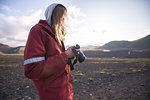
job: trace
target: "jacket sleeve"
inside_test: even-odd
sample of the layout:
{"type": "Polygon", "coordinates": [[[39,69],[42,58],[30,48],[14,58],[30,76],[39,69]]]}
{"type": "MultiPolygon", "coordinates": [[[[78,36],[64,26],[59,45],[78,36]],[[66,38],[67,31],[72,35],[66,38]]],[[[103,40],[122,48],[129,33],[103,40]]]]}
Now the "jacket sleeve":
{"type": "Polygon", "coordinates": [[[36,28],[32,28],[29,34],[25,49],[24,54],[24,68],[25,76],[31,79],[38,79],[45,78],[60,70],[65,69],[66,64],[68,60],[67,55],[63,52],[59,54],[52,56],[51,56],[46,59],[45,58],[46,51],[44,46],[44,42],[42,38],[43,36],[40,30],[41,29],[36,28]]]}

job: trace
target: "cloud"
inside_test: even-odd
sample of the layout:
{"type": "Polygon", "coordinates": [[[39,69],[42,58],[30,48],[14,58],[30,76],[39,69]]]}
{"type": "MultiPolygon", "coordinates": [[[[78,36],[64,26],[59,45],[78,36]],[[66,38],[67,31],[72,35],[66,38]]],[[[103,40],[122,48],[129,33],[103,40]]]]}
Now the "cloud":
{"type": "Polygon", "coordinates": [[[11,10],[8,6],[0,4],[0,8],[1,10],[10,11],[11,10]]]}
{"type": "Polygon", "coordinates": [[[72,27],[74,27],[84,22],[85,20],[83,19],[87,16],[82,12],[81,12],[80,8],[76,8],[78,7],[71,5],[67,8],[68,12],[68,17],[69,25],[72,27]]]}
{"type": "Polygon", "coordinates": [[[65,44],[68,45],[74,45],[78,42],[79,42],[78,40],[82,38],[81,32],[82,33],[86,32],[85,31],[84,25],[83,27],[82,25],[85,21],[86,15],[80,10],[81,9],[73,5],[71,5],[67,7],[68,17],[68,25],[67,29],[66,42],[65,44]]]}
{"type": "Polygon", "coordinates": [[[0,22],[1,20],[0,29],[0,43],[8,44],[10,46],[16,46],[25,45],[25,42],[27,38],[30,28],[36,23],[37,23],[40,18],[42,12],[43,11],[39,10],[34,12],[30,15],[28,16],[7,16],[1,13],[0,14],[0,22]]]}
{"type": "Polygon", "coordinates": [[[10,8],[6,5],[0,4],[0,10],[5,11],[3,12],[16,13],[20,13],[20,10],[14,9],[15,8],[10,8]]]}
{"type": "Polygon", "coordinates": [[[68,12],[69,15],[74,17],[77,18],[81,16],[85,16],[83,17],[87,16],[79,10],[81,9],[76,7],[76,6],[71,5],[67,8],[68,12]]]}
{"type": "MultiPolygon", "coordinates": [[[[9,16],[2,13],[0,13],[0,22],[1,20],[0,27],[0,43],[8,44],[10,46],[24,46],[26,42],[28,35],[29,32],[31,27],[37,23],[41,17],[42,11],[42,10],[35,11],[34,9],[30,9],[32,10],[28,12],[32,12],[32,14],[25,16],[9,16]]],[[[85,22],[85,19],[86,15],[82,12],[81,12],[80,8],[75,7],[77,6],[72,6],[72,5],[67,8],[68,12],[68,18],[69,26],[71,30],[69,34],[71,33],[68,38],[75,38],[72,35],[72,33],[77,33],[74,35],[80,34],[80,30],[76,28],[82,28],[78,26],[85,22]]],[[[0,9],[5,8],[5,10],[6,10],[11,13],[11,9],[9,7],[5,6],[5,7],[1,5],[0,8],[0,9]]]]}

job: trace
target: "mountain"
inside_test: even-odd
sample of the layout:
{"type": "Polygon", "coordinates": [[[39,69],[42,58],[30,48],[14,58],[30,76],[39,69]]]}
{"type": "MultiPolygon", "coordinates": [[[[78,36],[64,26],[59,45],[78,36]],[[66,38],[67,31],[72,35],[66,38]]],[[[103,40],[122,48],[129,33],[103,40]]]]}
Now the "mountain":
{"type": "Polygon", "coordinates": [[[112,41],[103,45],[104,46],[102,46],[97,49],[107,49],[111,50],[124,49],[150,49],[150,35],[148,35],[144,37],[134,41],[112,41]]]}
{"type": "Polygon", "coordinates": [[[24,46],[12,47],[9,46],[4,44],[0,43],[0,54],[23,54],[24,52],[24,46]]]}
{"type": "Polygon", "coordinates": [[[7,53],[16,54],[23,54],[24,52],[24,46],[17,46],[19,47],[15,47],[8,50],[7,53]]]}
{"type": "Polygon", "coordinates": [[[12,48],[7,45],[0,43],[0,52],[3,53],[9,50],[10,49],[12,48]]]}
{"type": "Polygon", "coordinates": [[[130,47],[138,48],[145,49],[150,49],[150,35],[148,35],[140,39],[133,41],[131,45],[128,46],[130,47]]]}
{"type": "MultiPolygon", "coordinates": [[[[88,48],[88,50],[90,46],[90,48],[105,49],[112,50],[127,49],[150,49],[150,35],[148,35],[144,37],[134,41],[112,41],[103,45],[103,46],[98,47],[89,45],[88,48]]],[[[3,54],[23,54],[24,52],[24,48],[25,48],[24,46],[12,47],[9,46],[4,44],[0,43],[0,55],[3,54]]],[[[84,47],[83,48],[84,50],[84,47]]]]}

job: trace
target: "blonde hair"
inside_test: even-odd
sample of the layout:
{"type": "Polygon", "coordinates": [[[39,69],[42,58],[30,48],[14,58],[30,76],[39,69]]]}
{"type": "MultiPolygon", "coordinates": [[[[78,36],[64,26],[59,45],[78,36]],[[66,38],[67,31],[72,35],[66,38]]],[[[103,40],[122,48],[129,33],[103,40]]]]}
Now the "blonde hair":
{"type": "Polygon", "coordinates": [[[67,10],[63,5],[59,4],[54,8],[51,19],[52,23],[51,21],[51,27],[55,34],[55,37],[59,45],[62,46],[62,42],[66,41],[65,40],[66,30],[65,25],[65,21],[67,17],[67,10]]]}

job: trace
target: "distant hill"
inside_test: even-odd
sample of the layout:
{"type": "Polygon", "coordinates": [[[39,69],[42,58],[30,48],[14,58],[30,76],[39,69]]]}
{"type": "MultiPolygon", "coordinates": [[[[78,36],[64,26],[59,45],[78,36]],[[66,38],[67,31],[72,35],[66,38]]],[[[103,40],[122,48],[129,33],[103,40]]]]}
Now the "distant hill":
{"type": "Polygon", "coordinates": [[[111,50],[126,49],[150,49],[150,35],[148,35],[140,39],[133,41],[112,41],[108,43],[107,43],[104,45],[98,48],[99,49],[107,49],[111,50]]]}
{"type": "Polygon", "coordinates": [[[0,43],[0,52],[3,53],[7,52],[10,48],[11,49],[12,48],[7,45],[0,43]]]}
{"type": "Polygon", "coordinates": [[[0,54],[23,54],[24,52],[24,46],[12,47],[9,46],[4,44],[0,43],[0,54]]]}
{"type": "MultiPolygon", "coordinates": [[[[89,44],[88,48],[84,47],[81,49],[88,49],[93,48],[102,49],[115,50],[134,49],[150,49],[150,35],[148,35],[144,37],[134,41],[112,41],[103,45],[103,46],[98,47],[90,45],[89,44]]],[[[0,43],[0,54],[23,54],[24,52],[24,48],[25,48],[24,46],[12,47],[9,46],[4,44],[0,43]]]]}

